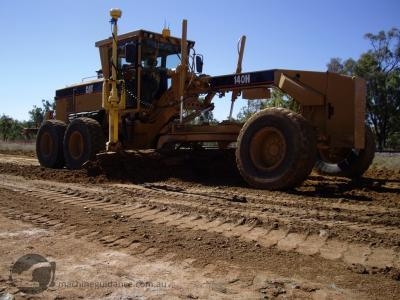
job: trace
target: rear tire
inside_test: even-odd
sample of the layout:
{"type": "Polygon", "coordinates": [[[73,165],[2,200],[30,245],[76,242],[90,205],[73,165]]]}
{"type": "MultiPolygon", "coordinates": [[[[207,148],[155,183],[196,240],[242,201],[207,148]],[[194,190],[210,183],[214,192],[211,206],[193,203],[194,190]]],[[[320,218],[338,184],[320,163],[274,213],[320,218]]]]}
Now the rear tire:
{"type": "Polygon", "coordinates": [[[82,167],[84,163],[95,158],[96,154],[105,149],[105,138],[100,124],[96,120],[89,118],[84,117],[80,118],[77,118],[72,121],[67,128],[64,138],[64,154],[66,165],[69,169],[78,169],[82,167]]]}
{"type": "Polygon", "coordinates": [[[64,166],[63,141],[64,133],[66,129],[66,125],[64,122],[57,120],[46,120],[41,126],[38,132],[36,140],[36,152],[40,165],[49,168],[61,168],[64,166]]]}
{"type": "Polygon", "coordinates": [[[315,170],[320,174],[324,175],[339,176],[353,178],[361,177],[371,164],[374,158],[376,148],[375,139],[372,131],[369,126],[366,126],[365,131],[365,148],[360,150],[354,149],[347,149],[347,151],[342,151],[347,154],[342,157],[339,157],[337,162],[328,161],[325,154],[324,156],[321,152],[318,156],[317,162],[315,166],[315,170]]]}
{"type": "Polygon", "coordinates": [[[236,153],[236,161],[239,172],[247,183],[252,186],[258,188],[274,190],[292,188],[302,183],[310,173],[315,163],[316,155],[316,135],[314,130],[307,120],[299,114],[283,108],[268,108],[257,113],[250,118],[241,129],[238,137],[236,153]]]}

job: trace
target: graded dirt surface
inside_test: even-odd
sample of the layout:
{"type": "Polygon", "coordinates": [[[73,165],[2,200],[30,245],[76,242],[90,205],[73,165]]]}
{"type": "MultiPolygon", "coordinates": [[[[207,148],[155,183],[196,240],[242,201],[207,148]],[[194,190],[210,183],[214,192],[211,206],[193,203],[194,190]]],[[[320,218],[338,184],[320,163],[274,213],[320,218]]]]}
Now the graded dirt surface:
{"type": "Polygon", "coordinates": [[[121,155],[108,155],[78,171],[52,170],[40,167],[34,157],[0,153],[0,296],[21,299],[312,299],[400,299],[400,159],[399,155],[378,155],[371,169],[361,179],[354,181],[345,178],[311,175],[303,185],[293,190],[282,192],[251,189],[245,185],[234,169],[224,162],[232,160],[231,153],[207,156],[201,153],[194,158],[184,153],[172,157],[150,152],[139,152],[121,155]],[[29,253],[37,253],[56,264],[54,284],[38,295],[23,294],[10,276],[10,268],[18,258],[29,253]]]}

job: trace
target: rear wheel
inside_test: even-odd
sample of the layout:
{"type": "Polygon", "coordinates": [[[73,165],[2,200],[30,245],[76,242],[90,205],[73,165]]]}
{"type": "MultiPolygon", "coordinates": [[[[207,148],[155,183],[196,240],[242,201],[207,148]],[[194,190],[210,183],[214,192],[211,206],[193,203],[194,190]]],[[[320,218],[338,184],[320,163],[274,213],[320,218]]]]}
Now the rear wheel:
{"type": "Polygon", "coordinates": [[[323,149],[319,150],[317,162],[315,166],[315,169],[319,174],[326,175],[340,176],[352,178],[356,178],[362,176],[365,171],[369,168],[374,158],[376,145],[373,133],[369,126],[366,126],[365,131],[365,148],[360,150],[348,148],[323,149]]]}
{"type": "Polygon", "coordinates": [[[310,173],[315,163],[316,153],[316,135],[314,130],[307,120],[300,115],[289,110],[281,108],[270,108],[259,112],[251,117],[244,125],[239,134],[236,152],[236,161],[240,173],[247,183],[256,188],[271,189],[286,189],[294,187],[304,181],[310,173]]]}
{"type": "Polygon", "coordinates": [[[100,124],[94,119],[82,117],[73,120],[69,125],[65,133],[64,140],[64,154],[66,165],[69,169],[78,169],[82,167],[84,163],[92,159],[94,159],[96,154],[105,149],[105,138],[100,124]]]}
{"type": "Polygon", "coordinates": [[[64,122],[57,120],[46,120],[41,126],[38,132],[36,142],[36,153],[40,164],[45,167],[52,168],[61,168],[64,166],[63,143],[63,138],[66,127],[66,125],[64,122]]]}

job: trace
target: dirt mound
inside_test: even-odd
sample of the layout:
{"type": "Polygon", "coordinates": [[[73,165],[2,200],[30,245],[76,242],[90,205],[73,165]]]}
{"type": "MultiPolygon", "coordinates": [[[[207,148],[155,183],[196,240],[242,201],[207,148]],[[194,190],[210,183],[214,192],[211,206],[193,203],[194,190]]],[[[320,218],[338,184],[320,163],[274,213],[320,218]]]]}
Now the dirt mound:
{"type": "Polygon", "coordinates": [[[164,153],[153,151],[139,151],[108,154],[102,154],[98,156],[96,161],[88,162],[85,166],[89,176],[94,176],[103,175],[110,180],[124,181],[138,183],[161,181],[173,178],[190,181],[213,184],[243,185],[242,180],[236,168],[233,151],[208,151],[177,151],[168,153],[164,153]]]}
{"type": "Polygon", "coordinates": [[[162,181],[174,178],[179,180],[199,182],[205,184],[216,185],[220,184],[242,186],[244,184],[236,169],[233,151],[177,151],[173,153],[162,153],[154,151],[132,151],[130,152],[113,153],[98,155],[97,160],[87,162],[82,170],[51,169],[36,165],[28,164],[24,162],[18,163],[7,161],[7,158],[0,162],[0,172],[20,176],[31,179],[40,179],[51,180],[69,183],[100,183],[113,181],[118,182],[140,183],[162,181]]]}
{"type": "Polygon", "coordinates": [[[23,165],[11,163],[0,163],[0,173],[10,174],[18,176],[22,176],[29,179],[36,179],[51,180],[68,183],[101,183],[109,180],[103,175],[99,174],[95,176],[89,176],[87,170],[78,170],[56,169],[50,169],[39,166],[29,165],[23,165]]]}
{"type": "MultiPolygon", "coordinates": [[[[91,161],[85,164],[85,168],[80,170],[50,169],[30,164],[9,162],[5,160],[0,162],[0,172],[8,174],[23,176],[30,179],[49,179],[62,182],[92,183],[115,182],[127,182],[141,184],[140,183],[175,180],[198,183],[210,186],[230,186],[240,188],[247,187],[236,168],[234,152],[230,150],[222,151],[214,150],[200,151],[188,151],[160,152],[148,150],[149,151],[134,151],[99,155],[95,161],[91,161]]],[[[355,200],[368,201],[374,192],[381,193],[390,189],[390,193],[400,183],[400,170],[395,168],[391,169],[374,164],[366,173],[364,177],[356,180],[350,180],[345,178],[322,176],[313,173],[304,184],[292,192],[299,193],[305,196],[326,197],[341,198],[345,196],[355,200]]]]}

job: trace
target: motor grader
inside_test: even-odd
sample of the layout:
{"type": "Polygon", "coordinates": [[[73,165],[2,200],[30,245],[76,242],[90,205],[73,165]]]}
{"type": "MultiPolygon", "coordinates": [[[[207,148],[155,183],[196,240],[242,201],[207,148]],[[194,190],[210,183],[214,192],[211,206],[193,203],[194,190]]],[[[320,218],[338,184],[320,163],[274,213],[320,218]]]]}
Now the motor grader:
{"type": "Polygon", "coordinates": [[[181,147],[204,147],[213,145],[219,149],[234,148],[237,167],[244,180],[252,187],[267,189],[286,189],[295,187],[304,181],[315,167],[320,172],[345,175],[349,177],[361,176],[372,162],[375,145],[371,130],[365,126],[365,112],[366,84],[363,79],[326,72],[275,69],[250,72],[241,72],[245,36],[240,44],[236,73],[219,76],[202,74],[203,56],[195,53],[194,42],[187,39],[187,20],[182,21],[182,36],[172,37],[168,28],[159,33],[141,30],[118,35],[117,21],[121,16],[120,9],[112,9],[110,13],[112,26],[112,36],[95,44],[100,50],[101,69],[97,79],[69,86],[56,91],[55,100],[56,106],[55,119],[48,119],[41,125],[37,137],[36,151],[39,162],[43,167],[77,169],[100,153],[126,151],[140,149],[177,149],[181,147]],[[232,105],[239,95],[249,100],[270,98],[270,88],[278,88],[293,98],[299,108],[295,111],[275,107],[263,109],[251,117],[243,124],[231,119],[232,107],[228,120],[212,125],[202,119],[214,108],[213,101],[231,92],[232,105]]]}

